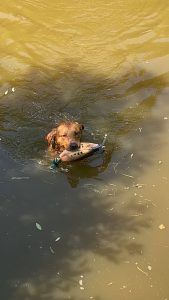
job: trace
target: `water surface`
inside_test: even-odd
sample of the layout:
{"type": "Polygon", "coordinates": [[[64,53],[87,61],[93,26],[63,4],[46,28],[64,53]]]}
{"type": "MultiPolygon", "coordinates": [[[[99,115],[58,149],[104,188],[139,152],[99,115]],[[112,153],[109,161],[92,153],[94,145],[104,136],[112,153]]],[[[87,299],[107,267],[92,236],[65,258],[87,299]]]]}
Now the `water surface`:
{"type": "Polygon", "coordinates": [[[50,1],[40,0],[14,1],[8,0],[1,4],[0,12],[1,34],[0,53],[0,175],[0,262],[1,267],[0,280],[1,284],[0,295],[3,300],[57,300],[80,300],[93,299],[97,300],[128,299],[169,300],[168,278],[169,274],[168,248],[169,244],[168,232],[169,222],[168,188],[169,112],[168,100],[169,90],[169,21],[168,5],[166,1],[93,1],[50,1]],[[85,130],[83,140],[88,141],[101,142],[105,133],[108,134],[105,153],[101,156],[95,156],[82,161],[62,166],[62,170],[50,171],[50,161],[45,158],[46,144],[44,138],[50,129],[60,120],[76,120],[84,124],[85,130]]]}

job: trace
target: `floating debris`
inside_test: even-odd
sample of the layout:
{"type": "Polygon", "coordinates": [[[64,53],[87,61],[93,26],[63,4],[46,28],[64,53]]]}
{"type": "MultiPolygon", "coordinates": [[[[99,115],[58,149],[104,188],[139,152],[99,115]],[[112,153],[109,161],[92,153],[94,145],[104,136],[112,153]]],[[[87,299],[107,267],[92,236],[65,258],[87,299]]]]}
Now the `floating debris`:
{"type": "Polygon", "coordinates": [[[13,86],[12,88],[12,92],[15,92],[15,88],[13,86]]]}
{"type": "Polygon", "coordinates": [[[15,180],[21,180],[30,179],[30,177],[22,176],[24,177],[13,177],[10,179],[15,180]]]}
{"type": "Polygon", "coordinates": [[[168,120],[168,117],[164,117],[164,120],[168,120]]]}
{"type": "Polygon", "coordinates": [[[150,272],[152,269],[152,268],[149,264],[148,269],[150,272]]]}
{"type": "Polygon", "coordinates": [[[137,265],[137,269],[145,275],[148,276],[148,273],[144,271],[139,267],[137,265]]]}
{"type": "Polygon", "coordinates": [[[125,174],[126,173],[121,173],[121,175],[131,178],[135,178],[131,175],[125,174]]]}
{"type": "Polygon", "coordinates": [[[70,171],[68,170],[70,169],[61,167],[60,170],[65,173],[68,173],[70,171]]]}
{"type": "Polygon", "coordinates": [[[160,160],[157,162],[160,164],[162,164],[162,161],[160,160]]]}
{"type": "Polygon", "coordinates": [[[132,160],[134,154],[132,153],[130,156],[132,160]]]}
{"type": "Polygon", "coordinates": [[[79,281],[79,285],[82,286],[83,284],[83,282],[81,278],[79,281]]]}
{"type": "Polygon", "coordinates": [[[140,133],[142,130],[142,128],[139,128],[140,133]]]}
{"type": "Polygon", "coordinates": [[[142,187],[146,184],[136,184],[135,187],[139,188],[137,189],[144,188],[142,187]]]}
{"type": "Polygon", "coordinates": [[[42,226],[40,224],[36,222],[36,228],[41,231],[42,230],[42,226]]]}
{"type": "Polygon", "coordinates": [[[127,285],[123,285],[120,289],[126,289],[127,287],[127,285]]]}
{"type": "Polygon", "coordinates": [[[57,237],[55,240],[55,242],[58,242],[61,238],[62,237],[57,237]]]}
{"type": "Polygon", "coordinates": [[[110,282],[107,284],[109,286],[113,284],[114,283],[110,282]]]}
{"type": "Polygon", "coordinates": [[[52,254],[55,254],[55,252],[51,246],[49,247],[52,254]]]}
{"type": "MultiPolygon", "coordinates": [[[[83,280],[81,278],[79,281],[80,289],[83,290],[84,290],[83,284],[83,280]]],[[[82,278],[83,278],[83,275],[79,276],[82,278]]]]}
{"type": "Polygon", "coordinates": [[[9,94],[8,93],[8,90],[6,90],[4,94],[5,95],[9,94]]]}
{"type": "Polygon", "coordinates": [[[114,172],[117,173],[117,170],[116,169],[119,164],[118,162],[116,163],[111,164],[113,165],[114,172]]]}
{"type": "Polygon", "coordinates": [[[160,224],[159,227],[160,230],[164,230],[166,228],[164,224],[160,224]]]}

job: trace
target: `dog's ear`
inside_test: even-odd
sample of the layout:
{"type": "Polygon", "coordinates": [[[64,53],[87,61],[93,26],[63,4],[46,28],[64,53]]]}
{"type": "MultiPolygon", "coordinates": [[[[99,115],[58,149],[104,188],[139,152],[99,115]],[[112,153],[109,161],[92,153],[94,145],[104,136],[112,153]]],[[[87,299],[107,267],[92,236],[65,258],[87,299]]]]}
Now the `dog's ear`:
{"type": "Polygon", "coordinates": [[[84,125],[79,123],[80,122],[75,122],[79,127],[80,130],[84,130],[84,125]]]}
{"type": "Polygon", "coordinates": [[[57,132],[57,128],[55,128],[45,136],[46,141],[47,139],[48,145],[52,145],[52,148],[55,149],[56,143],[57,132]]]}
{"type": "Polygon", "coordinates": [[[84,130],[84,125],[83,124],[79,124],[81,132],[82,131],[84,130]]]}

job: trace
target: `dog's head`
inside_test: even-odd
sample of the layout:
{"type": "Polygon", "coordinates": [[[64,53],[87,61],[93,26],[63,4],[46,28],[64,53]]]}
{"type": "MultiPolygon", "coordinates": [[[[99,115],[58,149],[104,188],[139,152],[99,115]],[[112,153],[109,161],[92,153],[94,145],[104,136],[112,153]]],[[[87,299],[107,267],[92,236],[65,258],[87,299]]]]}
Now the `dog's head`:
{"type": "Polygon", "coordinates": [[[48,141],[49,150],[61,152],[66,149],[67,150],[71,151],[76,150],[80,147],[81,138],[84,127],[83,125],[76,122],[62,122],[59,124],[54,128],[53,128],[51,132],[50,131],[46,137],[47,142],[48,141]]]}

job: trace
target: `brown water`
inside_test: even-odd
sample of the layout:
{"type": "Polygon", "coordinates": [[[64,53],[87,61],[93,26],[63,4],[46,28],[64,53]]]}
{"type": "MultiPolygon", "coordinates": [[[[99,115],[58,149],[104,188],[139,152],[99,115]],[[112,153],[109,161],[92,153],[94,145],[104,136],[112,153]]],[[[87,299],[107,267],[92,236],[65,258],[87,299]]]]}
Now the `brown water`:
{"type": "Polygon", "coordinates": [[[169,14],[168,1],[151,0],[147,1],[83,1],[7,0],[1,3],[0,12],[0,139],[0,244],[0,298],[4,300],[84,300],[88,299],[103,300],[151,300],[169,300],[169,288],[168,284],[169,270],[169,198],[168,194],[169,160],[169,107],[168,103],[169,89],[169,14]],[[108,134],[105,153],[82,161],[63,166],[63,170],[53,172],[49,169],[50,161],[46,162],[44,136],[58,120],[75,120],[83,123],[85,127],[84,141],[101,142],[105,133],[108,134]]]}

